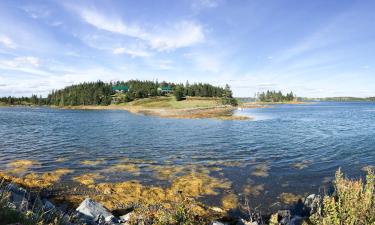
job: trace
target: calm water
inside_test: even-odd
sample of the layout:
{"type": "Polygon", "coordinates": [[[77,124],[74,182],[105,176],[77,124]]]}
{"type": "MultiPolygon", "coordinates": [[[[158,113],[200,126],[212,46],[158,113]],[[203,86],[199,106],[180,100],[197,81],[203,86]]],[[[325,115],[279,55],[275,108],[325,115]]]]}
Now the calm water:
{"type": "MultiPolygon", "coordinates": [[[[44,108],[0,108],[0,169],[6,169],[7,163],[17,159],[30,159],[39,161],[42,166],[36,166],[32,171],[41,172],[50,171],[57,168],[74,168],[75,173],[64,178],[64,182],[71,182],[71,177],[84,173],[102,170],[124,158],[153,160],[157,165],[174,164],[191,164],[208,165],[214,163],[223,164],[227,161],[227,166],[222,165],[223,170],[221,175],[233,182],[232,192],[240,194],[244,185],[265,184],[261,195],[252,197],[253,204],[270,205],[278,200],[277,196],[283,192],[299,194],[323,191],[327,188],[326,184],[340,166],[349,177],[358,177],[363,175],[361,168],[367,165],[375,165],[375,103],[315,103],[306,105],[282,105],[271,108],[249,109],[241,112],[255,117],[255,121],[222,121],[207,119],[169,119],[136,115],[123,111],[98,111],[64,110],[44,108]],[[255,166],[267,164],[269,168],[268,177],[251,176],[255,166]],[[105,161],[97,166],[83,165],[82,160],[95,160],[101,157],[105,161]],[[305,168],[297,169],[293,165],[309,159],[305,168]],[[66,162],[55,162],[60,158],[66,158],[66,162]],[[230,164],[239,161],[241,165],[230,164]]],[[[157,180],[147,169],[141,170],[141,175],[136,177],[144,183],[164,185],[169,182],[157,180]]],[[[125,172],[108,175],[104,180],[111,181],[121,181],[135,178],[131,174],[125,172]]],[[[206,200],[214,202],[218,200],[211,197],[206,200]]]]}

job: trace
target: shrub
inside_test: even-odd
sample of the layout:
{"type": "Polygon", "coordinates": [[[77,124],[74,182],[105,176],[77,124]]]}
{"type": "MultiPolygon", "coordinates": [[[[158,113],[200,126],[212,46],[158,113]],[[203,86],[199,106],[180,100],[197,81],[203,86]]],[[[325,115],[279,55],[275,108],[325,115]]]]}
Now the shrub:
{"type": "Polygon", "coordinates": [[[234,98],[229,98],[226,97],[222,98],[222,104],[224,105],[228,105],[237,106],[238,104],[237,100],[234,98]]]}
{"type": "Polygon", "coordinates": [[[177,101],[180,101],[184,99],[185,98],[184,93],[184,91],[182,87],[181,86],[177,86],[175,89],[174,94],[177,101]]]}
{"type": "Polygon", "coordinates": [[[365,185],[361,180],[351,180],[344,178],[340,168],[336,173],[336,178],[334,182],[334,186],[335,190],[332,196],[325,196],[322,205],[315,214],[311,215],[307,224],[326,225],[371,225],[375,224],[375,209],[374,186],[374,173],[372,169],[368,169],[368,173],[366,177],[366,181],[365,185]]]}

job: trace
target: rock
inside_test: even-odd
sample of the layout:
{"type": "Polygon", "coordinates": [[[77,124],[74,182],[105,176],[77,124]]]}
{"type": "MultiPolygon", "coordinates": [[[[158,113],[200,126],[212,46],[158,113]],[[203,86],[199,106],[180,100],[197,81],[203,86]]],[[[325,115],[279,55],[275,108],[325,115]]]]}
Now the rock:
{"type": "Polygon", "coordinates": [[[218,207],[211,207],[210,209],[215,212],[220,213],[225,213],[225,210],[222,209],[218,207]]]}
{"type": "Polygon", "coordinates": [[[55,205],[46,199],[42,199],[44,209],[48,210],[52,210],[56,208],[55,205]]]}
{"type": "Polygon", "coordinates": [[[100,219],[101,217],[106,218],[113,216],[108,210],[104,208],[101,204],[94,201],[89,198],[86,198],[79,206],[76,210],[77,211],[87,217],[93,220],[100,219]]]}
{"type": "Polygon", "coordinates": [[[277,213],[281,219],[279,222],[281,225],[288,225],[290,224],[291,214],[290,210],[279,210],[277,213]]]}
{"type": "Polygon", "coordinates": [[[212,225],[226,225],[226,224],[218,221],[214,221],[213,223],[212,221],[212,225]]]}
{"type": "Polygon", "coordinates": [[[11,183],[7,185],[6,188],[9,192],[15,193],[21,195],[26,195],[27,191],[23,188],[19,187],[16,185],[12,183],[11,183]]]}
{"type": "Polygon", "coordinates": [[[289,224],[290,225],[302,225],[304,219],[302,217],[298,216],[294,216],[291,220],[289,224]]]}
{"type": "Polygon", "coordinates": [[[257,222],[253,222],[247,221],[241,218],[237,221],[237,224],[235,225],[258,225],[258,223],[257,222]]]}
{"type": "Polygon", "coordinates": [[[132,212],[130,212],[124,215],[119,217],[121,222],[126,223],[124,222],[129,222],[131,217],[132,217],[134,213],[132,212]]]}
{"type": "Polygon", "coordinates": [[[14,184],[11,183],[6,186],[6,188],[10,194],[10,202],[14,204],[16,208],[23,209],[27,210],[29,201],[26,199],[27,191],[24,189],[14,184]]]}
{"type": "Polygon", "coordinates": [[[98,214],[97,218],[96,216],[94,220],[96,224],[101,225],[105,225],[105,220],[104,216],[100,214],[99,216],[98,214]]]}
{"type": "Polygon", "coordinates": [[[318,208],[320,205],[321,198],[320,195],[319,195],[312,194],[307,197],[306,198],[304,202],[305,211],[310,215],[316,212],[318,208]]]}

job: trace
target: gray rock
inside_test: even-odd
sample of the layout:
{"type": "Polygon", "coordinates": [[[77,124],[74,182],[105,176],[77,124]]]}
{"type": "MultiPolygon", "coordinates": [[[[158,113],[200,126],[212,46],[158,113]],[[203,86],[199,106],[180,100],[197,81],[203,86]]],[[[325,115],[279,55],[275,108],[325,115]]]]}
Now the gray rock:
{"type": "Polygon", "coordinates": [[[306,210],[310,215],[314,213],[318,210],[318,208],[320,205],[321,198],[320,195],[319,195],[312,194],[307,197],[306,198],[304,202],[304,206],[306,209],[306,210]]]}
{"type": "Polygon", "coordinates": [[[281,218],[282,219],[278,222],[283,225],[288,225],[290,224],[291,214],[290,210],[279,210],[277,213],[281,218]]]}
{"type": "Polygon", "coordinates": [[[132,217],[134,213],[132,212],[130,212],[124,215],[119,217],[121,222],[126,223],[124,222],[129,222],[131,217],[132,217]]]}
{"type": "Polygon", "coordinates": [[[12,183],[11,183],[7,185],[6,188],[8,191],[16,194],[22,195],[26,195],[27,191],[23,188],[19,187],[16,185],[12,183]]]}
{"type": "Polygon", "coordinates": [[[245,220],[241,218],[237,221],[237,225],[258,225],[258,223],[256,222],[252,222],[245,220]]]}
{"type": "Polygon", "coordinates": [[[48,210],[52,210],[56,208],[55,205],[46,199],[42,199],[44,209],[48,210]]]}
{"type": "Polygon", "coordinates": [[[299,216],[294,216],[291,220],[289,224],[290,225],[302,225],[303,221],[303,218],[299,216]]]}
{"type": "Polygon", "coordinates": [[[14,184],[11,183],[6,186],[6,190],[8,190],[10,194],[10,202],[15,205],[16,208],[23,209],[27,209],[29,204],[27,203],[29,203],[26,197],[27,195],[27,191],[24,189],[14,184]]]}
{"type": "Polygon", "coordinates": [[[113,216],[108,210],[104,208],[101,204],[94,201],[89,198],[86,198],[79,206],[76,210],[77,211],[87,217],[93,220],[101,217],[105,218],[113,216]]]}
{"type": "Polygon", "coordinates": [[[226,223],[223,223],[218,221],[214,221],[213,223],[212,221],[212,225],[226,225],[226,223]]]}

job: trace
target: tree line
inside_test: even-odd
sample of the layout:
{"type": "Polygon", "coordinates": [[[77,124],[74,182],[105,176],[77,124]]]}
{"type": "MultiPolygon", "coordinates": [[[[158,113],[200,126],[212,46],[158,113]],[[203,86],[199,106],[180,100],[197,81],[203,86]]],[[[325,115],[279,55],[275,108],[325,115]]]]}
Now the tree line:
{"type": "Polygon", "coordinates": [[[275,92],[277,91],[269,91],[269,90],[266,92],[262,92],[257,94],[257,99],[262,102],[283,102],[292,101],[296,99],[296,97],[293,92],[287,93],[285,96],[281,91],[275,92]]]}
{"type": "Polygon", "coordinates": [[[14,97],[10,96],[6,97],[0,97],[0,103],[2,103],[8,105],[45,105],[47,104],[46,99],[41,96],[38,97],[37,95],[33,95],[30,97],[14,97]]]}
{"type": "Polygon", "coordinates": [[[175,87],[174,94],[176,98],[177,102],[182,100],[187,96],[209,97],[219,97],[222,99],[222,103],[226,105],[238,105],[237,101],[233,96],[232,92],[228,84],[224,88],[218,87],[213,86],[209,84],[205,84],[199,83],[190,85],[187,81],[186,85],[180,84],[175,87]]]}
{"type": "Polygon", "coordinates": [[[236,102],[228,85],[224,88],[204,83],[198,83],[190,84],[187,81],[185,85],[162,81],[164,82],[152,81],[130,80],[128,81],[122,81],[106,83],[101,81],[93,82],[86,82],[69,86],[59,90],[54,90],[45,98],[40,97],[33,95],[30,97],[22,97],[18,98],[14,97],[6,97],[0,98],[0,102],[11,105],[46,105],[67,106],[90,105],[107,105],[111,104],[112,100],[116,98],[116,102],[129,102],[138,99],[165,95],[169,93],[162,90],[166,87],[172,91],[177,100],[183,100],[186,96],[209,97],[218,97],[222,98],[224,103],[229,104],[233,104],[236,102]],[[118,87],[128,87],[127,91],[123,93],[118,93],[112,88],[117,86],[118,87]]]}

